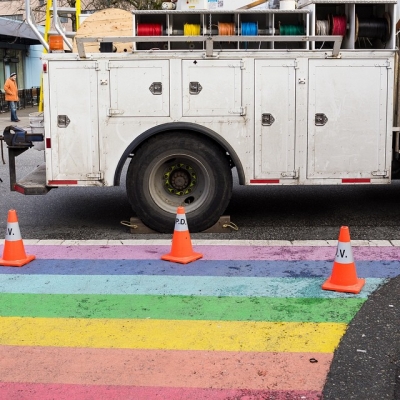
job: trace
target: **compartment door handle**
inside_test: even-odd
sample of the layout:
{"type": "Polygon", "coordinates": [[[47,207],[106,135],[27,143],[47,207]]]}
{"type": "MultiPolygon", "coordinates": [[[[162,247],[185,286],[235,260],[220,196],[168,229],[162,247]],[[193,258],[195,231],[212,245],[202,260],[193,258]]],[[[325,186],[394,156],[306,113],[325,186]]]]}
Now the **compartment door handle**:
{"type": "Polygon", "coordinates": [[[328,119],[325,114],[321,113],[316,113],[315,116],[315,125],[318,126],[324,126],[328,121],[328,119]]]}
{"type": "Polygon", "coordinates": [[[265,126],[271,126],[275,121],[275,119],[272,114],[268,113],[263,113],[262,116],[262,125],[265,126]]]}
{"type": "Polygon", "coordinates": [[[198,82],[190,82],[189,85],[189,94],[193,95],[197,95],[201,92],[202,88],[201,84],[198,82]]]}
{"type": "Polygon", "coordinates": [[[69,125],[70,121],[69,117],[66,115],[58,115],[57,118],[57,126],[60,128],[65,128],[69,125]]]}

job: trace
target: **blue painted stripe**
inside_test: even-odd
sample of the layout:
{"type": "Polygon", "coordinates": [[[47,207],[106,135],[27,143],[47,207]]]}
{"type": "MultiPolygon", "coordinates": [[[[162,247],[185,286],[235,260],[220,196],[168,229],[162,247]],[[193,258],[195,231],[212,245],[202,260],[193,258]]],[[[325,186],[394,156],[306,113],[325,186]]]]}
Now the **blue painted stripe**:
{"type": "MultiPolygon", "coordinates": [[[[158,260],[67,260],[61,259],[53,260],[41,260],[33,261],[22,268],[6,267],[0,267],[0,275],[13,274],[17,273],[22,275],[27,274],[76,275],[159,275],[186,276],[267,277],[327,277],[331,275],[333,263],[329,261],[267,261],[239,260],[231,261],[223,260],[211,261],[201,260],[185,265],[158,260]]],[[[377,278],[395,277],[400,274],[400,263],[396,261],[358,261],[356,267],[358,276],[362,278],[370,277],[377,278]]]]}
{"type": "MultiPolygon", "coordinates": [[[[135,275],[137,276],[75,275],[64,276],[56,275],[24,275],[20,274],[8,275],[2,274],[0,278],[0,293],[62,294],[140,294],[169,295],[235,296],[252,297],[304,297],[327,298],[354,297],[354,295],[325,291],[320,288],[325,278],[265,278],[243,277],[196,277],[135,275]]],[[[386,280],[370,277],[358,297],[365,298],[381,284],[386,280]]]]}

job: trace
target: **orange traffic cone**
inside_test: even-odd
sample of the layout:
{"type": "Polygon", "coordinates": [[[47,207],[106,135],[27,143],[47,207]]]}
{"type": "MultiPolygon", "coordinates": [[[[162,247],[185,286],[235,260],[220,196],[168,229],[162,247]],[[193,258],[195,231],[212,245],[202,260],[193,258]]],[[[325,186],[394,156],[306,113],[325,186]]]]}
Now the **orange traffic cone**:
{"type": "Polygon", "coordinates": [[[336,255],[331,276],[326,280],[322,286],[322,289],[343,292],[358,294],[361,290],[365,283],[365,279],[357,278],[357,274],[352,252],[349,229],[347,226],[342,226],[340,230],[339,238],[336,255]]]}
{"type": "Polygon", "coordinates": [[[9,266],[20,267],[26,264],[35,259],[35,255],[26,255],[23,242],[21,237],[16,211],[14,210],[9,210],[8,214],[7,227],[4,246],[2,259],[0,259],[0,266],[9,266]]]}
{"type": "Polygon", "coordinates": [[[193,252],[188,226],[185,213],[184,207],[178,207],[177,212],[173,237],[172,242],[171,252],[161,257],[162,260],[170,261],[178,263],[186,264],[190,262],[194,261],[203,257],[203,255],[199,253],[193,252]]]}

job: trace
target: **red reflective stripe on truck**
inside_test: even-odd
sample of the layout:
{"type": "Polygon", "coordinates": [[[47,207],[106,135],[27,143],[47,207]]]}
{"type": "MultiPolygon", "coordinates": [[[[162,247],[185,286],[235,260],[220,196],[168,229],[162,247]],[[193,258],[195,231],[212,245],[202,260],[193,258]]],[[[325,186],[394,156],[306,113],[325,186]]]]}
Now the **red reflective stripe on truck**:
{"type": "Polygon", "coordinates": [[[77,180],[50,180],[48,183],[48,185],[76,185],[78,183],[77,180]]]}
{"type": "Polygon", "coordinates": [[[50,138],[46,138],[46,148],[51,148],[51,139],[50,138]]]}
{"type": "Polygon", "coordinates": [[[17,184],[14,184],[14,189],[17,193],[18,192],[22,194],[25,194],[25,189],[17,184]]]}
{"type": "Polygon", "coordinates": [[[368,178],[345,178],[347,179],[342,179],[342,183],[369,183],[372,181],[368,178]]]}
{"type": "Polygon", "coordinates": [[[259,184],[273,184],[280,183],[280,180],[278,179],[253,179],[255,180],[250,180],[250,183],[259,184]]]}

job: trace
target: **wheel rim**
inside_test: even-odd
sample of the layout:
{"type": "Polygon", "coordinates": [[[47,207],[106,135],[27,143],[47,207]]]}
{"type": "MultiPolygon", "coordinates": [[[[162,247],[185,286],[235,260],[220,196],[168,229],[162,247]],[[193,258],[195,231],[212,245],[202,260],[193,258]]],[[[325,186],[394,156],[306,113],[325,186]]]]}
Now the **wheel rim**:
{"type": "Polygon", "coordinates": [[[149,185],[149,192],[154,202],[163,210],[170,213],[175,213],[177,207],[183,205],[188,213],[200,207],[208,197],[210,189],[210,177],[204,164],[198,159],[189,155],[180,155],[175,157],[167,156],[154,162],[154,165],[150,168],[149,185]]]}

